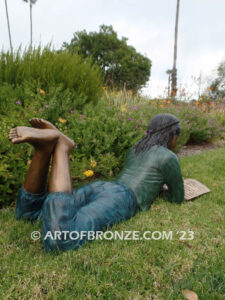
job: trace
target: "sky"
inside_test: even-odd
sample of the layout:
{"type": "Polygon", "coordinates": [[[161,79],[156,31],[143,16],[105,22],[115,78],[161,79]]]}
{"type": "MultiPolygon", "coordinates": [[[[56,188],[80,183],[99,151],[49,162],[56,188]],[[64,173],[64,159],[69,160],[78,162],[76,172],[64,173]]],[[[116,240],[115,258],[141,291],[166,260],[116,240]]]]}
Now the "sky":
{"type": "MultiPolygon", "coordinates": [[[[128,38],[128,44],[134,46],[137,51],[151,59],[152,65],[150,81],[143,90],[143,94],[153,97],[163,96],[168,85],[168,77],[166,70],[171,69],[173,64],[174,31],[175,27],[176,0],[57,0],[38,0],[33,7],[33,40],[35,45],[52,43],[56,49],[60,48],[64,41],[70,42],[74,32],[82,30],[91,31],[98,31],[101,24],[112,25],[120,38],[123,36],[128,38]]],[[[178,86],[180,90],[185,88],[188,97],[195,97],[199,92],[203,91],[209,80],[216,76],[216,70],[220,62],[225,60],[225,0],[180,0],[180,7],[178,37],[178,54],[177,58],[178,80],[178,86]]],[[[14,48],[29,46],[30,33],[29,4],[21,0],[7,0],[11,27],[12,42],[14,48]]],[[[4,0],[0,4],[0,49],[9,50],[9,42],[4,0]]]]}

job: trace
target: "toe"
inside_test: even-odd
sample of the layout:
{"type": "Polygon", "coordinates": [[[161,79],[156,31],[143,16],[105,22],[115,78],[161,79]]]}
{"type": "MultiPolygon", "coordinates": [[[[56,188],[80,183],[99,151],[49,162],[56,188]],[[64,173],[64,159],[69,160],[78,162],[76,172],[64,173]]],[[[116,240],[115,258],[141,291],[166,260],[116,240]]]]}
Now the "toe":
{"type": "Polygon", "coordinates": [[[29,123],[33,126],[34,123],[35,125],[35,119],[33,118],[29,120],[29,123]]]}
{"type": "Polygon", "coordinates": [[[37,128],[41,128],[39,122],[38,123],[38,118],[34,118],[30,120],[30,124],[34,127],[37,128]]]}
{"type": "Polygon", "coordinates": [[[14,128],[10,130],[9,135],[17,135],[17,130],[18,129],[14,128]]]}
{"type": "Polygon", "coordinates": [[[40,128],[45,128],[45,124],[43,123],[42,119],[37,119],[38,125],[39,123],[40,128]]]}
{"type": "Polygon", "coordinates": [[[12,138],[11,141],[13,144],[16,144],[20,143],[24,141],[24,139],[20,137],[15,137],[17,138],[12,138]]]}

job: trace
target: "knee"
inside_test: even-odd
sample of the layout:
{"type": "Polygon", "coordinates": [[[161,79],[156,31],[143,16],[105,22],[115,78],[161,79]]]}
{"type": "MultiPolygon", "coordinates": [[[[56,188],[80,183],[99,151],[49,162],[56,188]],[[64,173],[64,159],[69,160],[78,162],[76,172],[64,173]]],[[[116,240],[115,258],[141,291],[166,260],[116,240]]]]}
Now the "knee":
{"type": "Polygon", "coordinates": [[[66,250],[71,249],[73,245],[71,243],[68,236],[65,233],[70,231],[74,223],[74,219],[76,219],[76,208],[72,194],[64,193],[50,193],[47,198],[43,206],[42,215],[42,237],[45,248],[48,251],[62,250],[66,250]]]}
{"type": "Polygon", "coordinates": [[[47,192],[45,190],[43,193],[37,194],[32,193],[27,191],[22,188],[21,188],[19,192],[17,201],[16,206],[15,218],[18,220],[22,218],[32,221],[34,221],[38,219],[40,215],[42,208],[44,202],[47,196],[47,192]]]}

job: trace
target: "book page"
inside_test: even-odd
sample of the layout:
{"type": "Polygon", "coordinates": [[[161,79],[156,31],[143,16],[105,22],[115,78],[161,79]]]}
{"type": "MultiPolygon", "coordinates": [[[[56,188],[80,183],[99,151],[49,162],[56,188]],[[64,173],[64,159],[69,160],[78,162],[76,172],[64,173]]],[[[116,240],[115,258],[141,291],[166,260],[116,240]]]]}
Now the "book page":
{"type": "MultiPolygon", "coordinates": [[[[194,179],[184,179],[184,196],[185,200],[190,200],[202,195],[210,192],[210,188],[209,190],[205,185],[194,179]]],[[[163,187],[164,190],[168,190],[168,188],[166,184],[164,184],[163,187]]]]}
{"type": "Polygon", "coordinates": [[[184,179],[184,187],[185,197],[184,195],[185,200],[190,200],[195,198],[206,193],[210,192],[210,190],[204,185],[198,181],[194,179],[184,179]]]}

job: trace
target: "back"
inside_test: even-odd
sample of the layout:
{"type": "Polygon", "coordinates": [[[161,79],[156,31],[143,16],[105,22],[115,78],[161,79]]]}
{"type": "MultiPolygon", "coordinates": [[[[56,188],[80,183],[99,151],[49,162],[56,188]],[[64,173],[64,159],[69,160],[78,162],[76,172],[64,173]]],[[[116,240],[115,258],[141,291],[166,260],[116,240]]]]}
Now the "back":
{"type": "Polygon", "coordinates": [[[173,201],[171,197],[175,195],[170,195],[172,190],[176,190],[176,185],[179,186],[178,189],[181,193],[178,194],[179,201],[174,201],[177,202],[183,201],[182,189],[183,181],[180,170],[179,163],[175,154],[163,146],[154,145],[149,150],[139,154],[135,154],[135,150],[132,146],[128,151],[123,169],[117,177],[116,180],[121,182],[127,185],[132,189],[136,196],[138,205],[141,210],[147,210],[151,205],[158,195],[161,189],[163,184],[165,183],[169,186],[168,197],[168,201],[173,201]],[[175,179],[174,183],[170,184],[170,180],[174,180],[175,179]]]}

